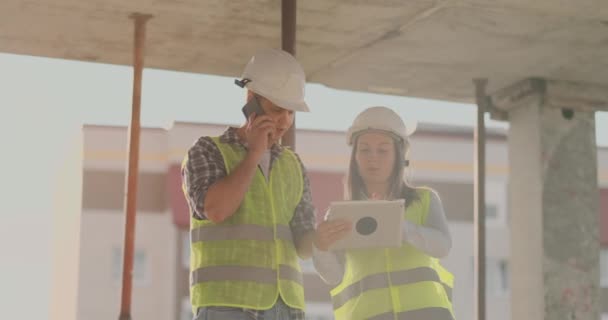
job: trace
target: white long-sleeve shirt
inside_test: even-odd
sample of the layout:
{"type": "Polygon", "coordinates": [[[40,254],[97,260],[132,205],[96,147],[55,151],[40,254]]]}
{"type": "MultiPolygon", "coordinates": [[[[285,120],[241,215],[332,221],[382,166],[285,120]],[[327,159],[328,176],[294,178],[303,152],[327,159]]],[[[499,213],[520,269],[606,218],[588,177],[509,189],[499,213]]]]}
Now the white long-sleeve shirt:
{"type": "MultiPolygon", "coordinates": [[[[452,246],[452,242],[444,210],[440,199],[436,192],[431,191],[429,210],[425,225],[418,225],[407,220],[405,220],[402,227],[403,237],[403,241],[410,244],[419,250],[433,257],[440,258],[447,256],[452,246]]],[[[319,250],[313,246],[313,262],[316,269],[320,276],[327,284],[336,285],[341,282],[344,273],[345,261],[343,253],[338,253],[331,251],[323,251],[319,250]]]]}

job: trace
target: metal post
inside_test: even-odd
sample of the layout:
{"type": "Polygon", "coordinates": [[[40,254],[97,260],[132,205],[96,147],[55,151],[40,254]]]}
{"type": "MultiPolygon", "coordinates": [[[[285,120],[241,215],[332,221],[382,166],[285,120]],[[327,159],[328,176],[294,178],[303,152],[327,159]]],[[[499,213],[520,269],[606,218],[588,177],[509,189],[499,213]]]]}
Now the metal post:
{"type": "Polygon", "coordinates": [[[476,89],[477,115],[477,124],[474,135],[475,145],[475,161],[474,208],[474,218],[475,232],[474,236],[475,242],[474,246],[475,264],[475,272],[474,276],[475,282],[476,312],[476,320],[484,320],[486,317],[486,305],[485,301],[486,295],[486,275],[485,242],[485,137],[485,123],[484,118],[488,99],[485,93],[485,88],[487,83],[487,79],[473,79],[476,89]]]}
{"type": "MultiPolygon", "coordinates": [[[[296,55],[295,49],[296,37],[296,11],[297,7],[296,0],[282,0],[281,33],[281,44],[283,50],[290,53],[295,57],[296,55]]],[[[282,144],[289,147],[293,150],[295,150],[296,142],[295,133],[296,123],[295,112],[294,115],[294,122],[282,138],[282,144]]]]}
{"type": "Polygon", "coordinates": [[[133,260],[135,233],[138,169],[140,130],[141,86],[143,70],[145,31],[145,24],[151,15],[135,13],[129,16],[134,22],[135,26],[134,43],[134,72],[131,123],[129,129],[129,159],[126,178],[126,202],[125,209],[126,213],[123,261],[122,286],[121,308],[119,320],[131,320],[132,271],[133,269],[133,260]]]}

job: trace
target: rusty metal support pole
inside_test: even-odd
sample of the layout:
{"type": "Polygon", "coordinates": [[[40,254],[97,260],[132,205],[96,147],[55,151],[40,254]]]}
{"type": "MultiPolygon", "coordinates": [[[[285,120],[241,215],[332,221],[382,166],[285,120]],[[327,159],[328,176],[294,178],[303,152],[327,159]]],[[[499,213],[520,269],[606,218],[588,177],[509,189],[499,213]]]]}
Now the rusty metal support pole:
{"type": "Polygon", "coordinates": [[[126,214],[123,259],[121,308],[119,320],[131,320],[131,311],[132,279],[136,216],[139,150],[140,128],[141,93],[144,58],[145,25],[147,21],[152,16],[136,13],[129,17],[134,20],[135,27],[134,40],[134,72],[131,123],[129,127],[128,160],[128,165],[126,177],[126,201],[125,210],[126,214]]]}
{"type": "MultiPolygon", "coordinates": [[[[281,45],[283,50],[290,53],[295,57],[296,55],[295,49],[296,39],[296,17],[297,5],[296,0],[282,0],[281,31],[281,45]]],[[[293,150],[295,150],[296,144],[296,139],[295,135],[296,123],[295,112],[294,115],[293,125],[288,130],[282,138],[282,144],[289,147],[293,150]]]]}
{"type": "Polygon", "coordinates": [[[486,254],[485,245],[486,239],[485,234],[485,159],[485,142],[486,138],[485,131],[485,121],[484,117],[487,106],[488,99],[485,93],[485,88],[487,83],[487,79],[473,79],[476,91],[477,113],[477,125],[475,131],[475,167],[474,202],[474,223],[475,229],[474,238],[475,272],[474,277],[475,281],[476,315],[476,320],[484,320],[486,317],[486,254]]]}

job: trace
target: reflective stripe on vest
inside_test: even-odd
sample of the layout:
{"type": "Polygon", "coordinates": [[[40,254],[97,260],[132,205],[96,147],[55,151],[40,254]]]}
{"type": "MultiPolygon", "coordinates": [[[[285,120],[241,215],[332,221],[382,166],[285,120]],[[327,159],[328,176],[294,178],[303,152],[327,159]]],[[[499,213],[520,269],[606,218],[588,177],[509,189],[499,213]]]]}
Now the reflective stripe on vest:
{"type": "Polygon", "coordinates": [[[276,238],[275,236],[274,229],[270,226],[265,226],[250,224],[244,224],[240,225],[222,225],[202,226],[191,230],[191,239],[192,243],[203,241],[241,240],[272,241],[278,239],[288,241],[293,241],[292,233],[290,227],[285,225],[276,225],[276,238]]]}
{"type": "Polygon", "coordinates": [[[338,309],[339,308],[351,299],[353,299],[365,292],[371,290],[390,287],[391,283],[393,286],[404,285],[425,281],[432,281],[439,282],[440,280],[439,276],[434,269],[426,267],[416,268],[416,269],[397,271],[389,273],[383,273],[370,275],[348,286],[332,298],[334,309],[338,309]]]}
{"type": "Polygon", "coordinates": [[[435,259],[434,262],[434,267],[437,271],[439,274],[440,280],[443,286],[447,296],[450,302],[452,303],[452,289],[454,285],[454,276],[440,264],[439,260],[435,259]]]}
{"type": "Polygon", "coordinates": [[[453,303],[452,298],[452,288],[451,288],[447,285],[444,283],[442,283],[442,284],[447,295],[450,302],[453,303]]]}
{"type": "Polygon", "coordinates": [[[280,265],[278,271],[278,278],[277,275],[277,270],[274,270],[265,268],[245,266],[211,266],[197,269],[192,272],[192,284],[213,281],[249,281],[268,284],[277,284],[277,279],[284,280],[289,280],[303,285],[302,275],[300,272],[287,265],[280,265]]]}
{"type": "Polygon", "coordinates": [[[407,311],[394,314],[395,313],[390,312],[384,313],[367,319],[371,320],[422,320],[445,319],[454,319],[451,313],[448,309],[442,308],[425,308],[422,309],[407,311]]]}

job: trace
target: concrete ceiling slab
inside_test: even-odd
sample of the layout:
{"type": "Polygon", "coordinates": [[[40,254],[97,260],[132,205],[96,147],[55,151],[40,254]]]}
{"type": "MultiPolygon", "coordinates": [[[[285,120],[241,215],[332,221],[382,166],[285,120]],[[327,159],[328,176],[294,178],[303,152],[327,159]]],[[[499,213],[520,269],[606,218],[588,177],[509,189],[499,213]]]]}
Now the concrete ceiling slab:
{"type": "MultiPolygon", "coordinates": [[[[297,37],[297,56],[304,66],[309,81],[343,89],[466,102],[472,102],[474,97],[472,77],[488,77],[490,93],[527,77],[539,77],[608,86],[608,5],[602,0],[538,0],[534,1],[514,0],[444,0],[376,1],[300,0],[298,4],[297,37]]],[[[129,1],[107,0],[5,0],[0,3],[0,52],[126,65],[132,64],[133,25],[128,16],[135,11],[155,15],[148,24],[146,48],[146,67],[237,77],[250,56],[260,47],[280,47],[281,0],[236,1],[214,0],[135,0],[129,1]]]]}

